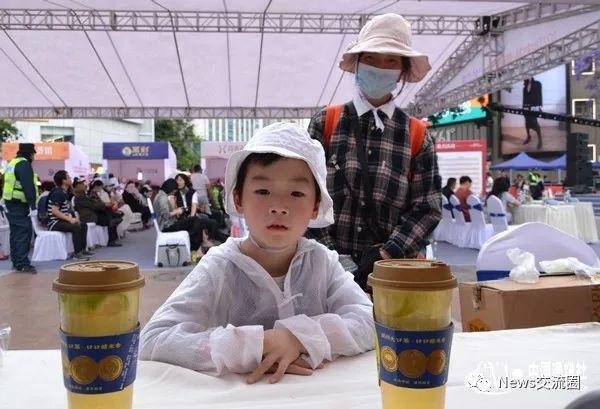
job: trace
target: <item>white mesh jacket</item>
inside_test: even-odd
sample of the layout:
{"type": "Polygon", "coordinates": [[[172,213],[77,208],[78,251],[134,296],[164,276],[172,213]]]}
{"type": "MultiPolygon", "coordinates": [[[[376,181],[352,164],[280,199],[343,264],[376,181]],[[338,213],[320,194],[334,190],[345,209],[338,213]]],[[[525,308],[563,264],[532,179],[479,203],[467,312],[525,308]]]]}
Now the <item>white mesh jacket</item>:
{"type": "Polygon", "coordinates": [[[313,240],[300,238],[297,252],[290,265],[282,291],[271,277],[256,261],[240,252],[239,245],[243,239],[230,238],[222,245],[212,248],[190,274],[156,312],[142,331],[140,345],[140,359],[166,362],[195,370],[221,374],[225,372],[248,373],[255,369],[262,360],[264,330],[288,328],[308,350],[310,362],[314,369],[324,360],[332,360],[341,355],[355,355],[374,348],[374,329],[371,301],[338,262],[338,254],[313,240]]]}

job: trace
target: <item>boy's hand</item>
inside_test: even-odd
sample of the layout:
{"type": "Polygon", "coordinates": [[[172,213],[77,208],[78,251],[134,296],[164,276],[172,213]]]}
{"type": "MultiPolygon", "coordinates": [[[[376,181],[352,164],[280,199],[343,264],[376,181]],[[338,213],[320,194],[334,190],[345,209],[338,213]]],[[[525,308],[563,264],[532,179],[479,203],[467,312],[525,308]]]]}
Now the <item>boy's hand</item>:
{"type": "MultiPolygon", "coordinates": [[[[299,357],[292,363],[288,367],[285,372],[287,374],[291,374],[303,376],[310,376],[314,371],[311,366],[306,360],[301,357],[299,357]]],[[[279,365],[275,364],[266,373],[275,373],[279,365]]],[[[315,369],[322,369],[325,365],[324,361],[323,363],[319,364],[315,369]]]]}
{"type": "Polygon", "coordinates": [[[247,378],[247,382],[251,384],[256,382],[263,378],[270,368],[276,367],[274,375],[269,378],[269,383],[276,383],[281,379],[288,368],[294,363],[294,367],[289,369],[302,375],[311,375],[313,371],[296,364],[296,362],[302,352],[306,352],[303,346],[297,338],[288,329],[273,329],[265,331],[263,345],[263,360],[259,365],[247,378]]]}

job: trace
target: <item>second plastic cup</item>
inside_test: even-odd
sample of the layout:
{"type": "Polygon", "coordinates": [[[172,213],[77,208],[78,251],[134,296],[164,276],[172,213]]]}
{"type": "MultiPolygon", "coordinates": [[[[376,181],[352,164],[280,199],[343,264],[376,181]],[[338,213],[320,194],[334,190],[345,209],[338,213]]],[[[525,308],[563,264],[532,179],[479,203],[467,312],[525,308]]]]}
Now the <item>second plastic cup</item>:
{"type": "Polygon", "coordinates": [[[373,287],[374,317],[376,324],[377,353],[383,409],[443,409],[445,405],[445,385],[447,378],[453,329],[450,308],[453,289],[458,285],[447,264],[438,261],[418,260],[384,260],[375,263],[373,271],[367,282],[373,287]]]}
{"type": "Polygon", "coordinates": [[[67,390],[69,409],[132,409],[133,383],[136,373],[139,333],[138,313],[139,309],[139,290],[144,284],[144,278],[140,275],[137,264],[123,261],[96,261],[90,262],[73,263],[62,266],[58,277],[53,284],[53,289],[59,293],[60,330],[64,381],[67,390]]]}

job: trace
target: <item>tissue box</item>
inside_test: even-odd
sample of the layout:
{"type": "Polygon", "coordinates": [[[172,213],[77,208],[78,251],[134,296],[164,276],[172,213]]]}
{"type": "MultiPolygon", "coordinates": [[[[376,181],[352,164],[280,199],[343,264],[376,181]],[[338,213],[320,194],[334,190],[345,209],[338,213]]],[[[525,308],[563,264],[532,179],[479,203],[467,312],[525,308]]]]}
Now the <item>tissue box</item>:
{"type": "Polygon", "coordinates": [[[593,321],[600,322],[600,283],[593,283],[589,280],[570,275],[542,276],[537,284],[520,284],[507,279],[492,281],[459,283],[459,294],[463,331],[468,332],[538,327],[568,323],[589,322],[593,321]]]}

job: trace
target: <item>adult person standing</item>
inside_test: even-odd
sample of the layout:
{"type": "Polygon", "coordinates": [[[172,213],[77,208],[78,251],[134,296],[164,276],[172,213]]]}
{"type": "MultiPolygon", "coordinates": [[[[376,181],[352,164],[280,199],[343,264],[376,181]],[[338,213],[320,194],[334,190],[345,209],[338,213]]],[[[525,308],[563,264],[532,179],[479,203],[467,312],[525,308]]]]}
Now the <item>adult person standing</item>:
{"type": "Polygon", "coordinates": [[[356,42],[351,43],[343,55],[340,68],[355,75],[353,100],[341,106],[330,106],[313,116],[308,130],[312,137],[321,141],[325,149],[328,169],[327,183],[329,192],[333,199],[335,223],[329,228],[318,231],[311,230],[307,233],[339,253],[350,255],[359,268],[354,279],[364,288],[374,262],[380,259],[416,257],[424,252],[429,237],[441,218],[441,186],[433,138],[425,132],[424,124],[410,117],[394,105],[394,99],[402,90],[406,82],[415,83],[423,79],[431,67],[426,56],[412,49],[410,26],[404,18],[396,14],[386,14],[375,17],[362,28],[356,42]]]}
{"type": "Polygon", "coordinates": [[[193,172],[190,177],[191,182],[194,189],[201,200],[208,197],[208,190],[210,187],[210,182],[208,177],[202,173],[203,171],[201,166],[197,164],[193,167],[193,172]]]}
{"type": "Polygon", "coordinates": [[[37,177],[33,172],[32,163],[35,158],[35,146],[31,143],[20,143],[16,157],[10,161],[5,170],[3,191],[2,196],[8,211],[7,216],[10,228],[10,255],[14,271],[34,274],[38,271],[32,266],[28,257],[33,230],[30,217],[37,217],[37,211],[36,206],[39,194],[38,192],[37,177]]]}

